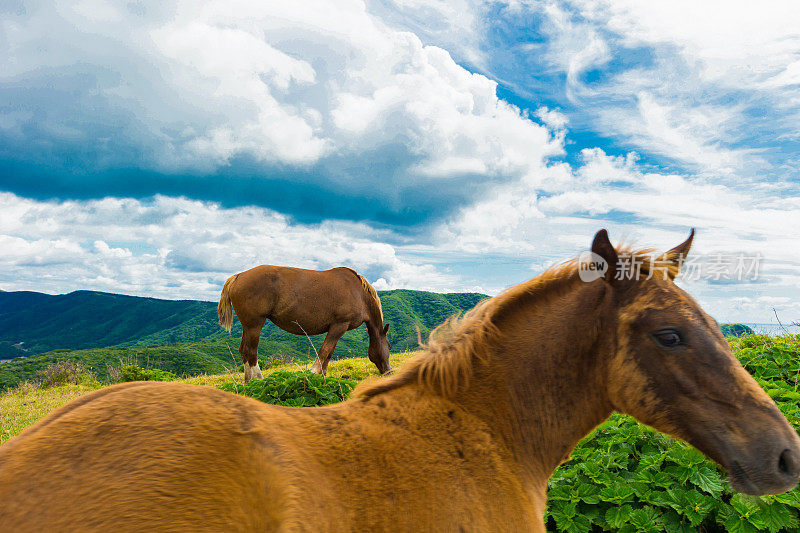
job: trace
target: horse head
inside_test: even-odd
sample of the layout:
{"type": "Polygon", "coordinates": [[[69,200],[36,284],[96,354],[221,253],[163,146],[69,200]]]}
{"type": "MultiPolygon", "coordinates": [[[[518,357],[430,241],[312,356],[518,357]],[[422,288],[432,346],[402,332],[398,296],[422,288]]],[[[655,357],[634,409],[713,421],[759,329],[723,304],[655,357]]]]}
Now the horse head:
{"type": "Polygon", "coordinates": [[[375,333],[370,332],[370,340],[368,350],[368,359],[375,364],[381,374],[385,374],[392,371],[389,360],[391,344],[388,340],[387,335],[389,328],[388,322],[385,326],[377,328],[375,333]]]}
{"type": "Polygon", "coordinates": [[[693,232],[685,242],[662,255],[647,267],[647,276],[630,276],[632,265],[611,246],[606,233],[603,229],[595,237],[591,252],[603,259],[608,266],[602,279],[593,282],[607,284],[615,301],[612,337],[606,368],[607,395],[613,407],[659,430],[682,438],[726,468],[733,488],[746,494],[775,494],[791,489],[797,484],[800,473],[800,439],[771,399],[735,358],[718,325],[693,298],[673,283],[691,246],[693,232]]]}

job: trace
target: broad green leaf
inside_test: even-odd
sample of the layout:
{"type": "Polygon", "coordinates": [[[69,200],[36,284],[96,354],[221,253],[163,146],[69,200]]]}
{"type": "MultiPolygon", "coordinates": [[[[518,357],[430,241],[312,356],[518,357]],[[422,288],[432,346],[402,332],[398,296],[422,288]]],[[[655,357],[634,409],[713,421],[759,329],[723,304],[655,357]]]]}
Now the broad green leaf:
{"type": "Polygon", "coordinates": [[[783,494],[775,495],[775,500],[782,503],[796,508],[800,508],[800,493],[797,489],[783,494]]]}
{"type": "Polygon", "coordinates": [[[689,467],[681,465],[673,465],[664,468],[664,472],[674,477],[678,483],[682,484],[687,482],[689,478],[693,473],[693,469],[689,467]]]}
{"type": "Polygon", "coordinates": [[[798,520],[796,515],[787,507],[778,503],[768,504],[762,505],[757,512],[750,516],[749,519],[755,525],[765,528],[774,533],[790,528],[794,528],[798,527],[798,520]]]}
{"type": "Polygon", "coordinates": [[[555,521],[559,531],[567,531],[571,530],[575,523],[574,519],[575,515],[575,505],[568,502],[568,503],[556,506],[550,509],[550,516],[552,516],[555,521]]]}
{"type": "Polygon", "coordinates": [[[658,507],[669,508],[673,507],[675,503],[674,499],[665,491],[661,490],[652,490],[647,496],[646,501],[651,504],[658,507]]]}
{"type": "Polygon", "coordinates": [[[606,508],[607,507],[603,506],[581,503],[578,507],[578,513],[587,518],[590,522],[595,523],[603,520],[603,514],[606,508]]]}
{"type": "Polygon", "coordinates": [[[634,491],[629,487],[623,483],[617,482],[613,486],[604,488],[600,491],[600,498],[601,500],[617,504],[625,503],[631,501],[634,495],[634,491]]]}
{"type": "Polygon", "coordinates": [[[729,533],[756,533],[760,530],[757,528],[745,518],[737,514],[733,514],[724,522],[725,530],[729,533]]]}
{"type": "Polygon", "coordinates": [[[630,514],[630,523],[635,526],[638,532],[648,533],[649,532],[657,532],[662,530],[663,523],[658,512],[650,506],[646,506],[633,510],[630,514]]]}
{"type": "Polygon", "coordinates": [[[706,457],[700,452],[694,448],[686,446],[675,446],[668,451],[667,458],[681,465],[686,466],[692,466],[700,464],[706,461],[706,457]]]}
{"type": "Polygon", "coordinates": [[[629,505],[623,505],[621,506],[615,506],[608,509],[605,515],[605,519],[609,526],[616,528],[620,528],[624,525],[630,522],[630,519],[633,508],[629,505]]]}
{"type": "Polygon", "coordinates": [[[577,512],[577,504],[574,502],[565,502],[560,508],[561,513],[565,516],[571,518],[576,516],[577,512]]]}
{"type": "Polygon", "coordinates": [[[587,484],[579,484],[573,491],[572,496],[573,500],[585,502],[589,504],[597,504],[600,500],[599,494],[600,492],[600,488],[596,486],[587,484]]]}
{"type": "Polygon", "coordinates": [[[665,472],[658,472],[655,476],[655,481],[654,479],[653,484],[659,487],[665,488],[670,487],[676,482],[671,475],[665,472]]]}
{"type": "MultiPolygon", "coordinates": [[[[699,525],[708,514],[716,507],[716,503],[712,498],[702,495],[694,489],[690,489],[680,492],[680,499],[681,507],[675,510],[687,517],[693,526],[699,525]]],[[[676,494],[676,491],[669,491],[670,494],[676,494]]]]}
{"type": "Polygon", "coordinates": [[[759,508],[758,503],[753,496],[751,496],[740,494],[735,494],[731,499],[730,503],[739,515],[748,518],[753,514],[758,512],[759,508]]]}
{"type": "Polygon", "coordinates": [[[568,485],[558,485],[560,486],[551,487],[548,493],[548,499],[555,501],[561,500],[568,501],[572,499],[572,488],[568,485]]]}
{"type": "Polygon", "coordinates": [[[715,497],[717,497],[723,492],[723,482],[717,471],[707,466],[701,465],[694,469],[689,479],[690,481],[702,490],[711,494],[715,497]]]}
{"type": "Polygon", "coordinates": [[[576,515],[572,520],[568,527],[564,530],[568,533],[588,533],[591,529],[592,525],[588,518],[582,515],[576,515]]]}
{"type": "Polygon", "coordinates": [[[677,512],[669,510],[661,510],[661,519],[664,526],[664,530],[673,533],[696,533],[696,528],[692,526],[689,522],[680,516],[677,512]]]}

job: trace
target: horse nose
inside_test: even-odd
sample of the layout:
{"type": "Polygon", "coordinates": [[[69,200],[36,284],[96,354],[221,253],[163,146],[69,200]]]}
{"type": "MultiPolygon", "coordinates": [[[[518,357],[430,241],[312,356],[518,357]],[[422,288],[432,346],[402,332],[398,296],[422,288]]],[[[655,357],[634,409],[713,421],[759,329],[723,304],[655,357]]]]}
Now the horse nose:
{"type": "Polygon", "coordinates": [[[793,480],[796,482],[800,474],[800,461],[798,461],[798,455],[797,450],[794,451],[787,448],[781,452],[778,458],[777,466],[778,472],[788,480],[793,480]]]}

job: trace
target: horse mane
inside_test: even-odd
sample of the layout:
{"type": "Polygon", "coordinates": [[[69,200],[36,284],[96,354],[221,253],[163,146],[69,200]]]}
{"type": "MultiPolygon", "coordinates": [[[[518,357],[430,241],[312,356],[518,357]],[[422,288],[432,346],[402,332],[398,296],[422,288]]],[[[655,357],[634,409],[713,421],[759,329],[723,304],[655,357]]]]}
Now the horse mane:
{"type": "MultiPolygon", "coordinates": [[[[528,305],[543,302],[572,286],[572,282],[579,279],[578,272],[579,259],[575,258],[549,268],[539,275],[527,281],[507,289],[496,296],[484,300],[462,316],[454,315],[433,330],[421,353],[408,360],[394,376],[373,380],[357,387],[352,396],[366,399],[411,383],[417,383],[422,389],[451,399],[459,389],[468,385],[475,363],[487,358],[500,339],[502,333],[497,325],[504,315],[517,309],[523,304],[528,305]]],[[[672,262],[651,256],[652,249],[633,250],[627,246],[618,246],[617,252],[621,259],[618,267],[625,273],[643,276],[677,274],[679,267],[672,262]]]]}
{"type": "Polygon", "coordinates": [[[368,297],[371,311],[376,312],[380,318],[380,322],[377,326],[383,326],[383,315],[381,302],[377,292],[367,280],[353,269],[349,267],[340,267],[349,271],[360,280],[363,291],[368,297]]]}
{"type": "Polygon", "coordinates": [[[377,313],[380,318],[380,322],[375,326],[382,327],[383,323],[383,316],[381,302],[376,290],[372,286],[362,275],[356,274],[359,278],[361,282],[363,290],[368,296],[374,309],[377,313]]]}

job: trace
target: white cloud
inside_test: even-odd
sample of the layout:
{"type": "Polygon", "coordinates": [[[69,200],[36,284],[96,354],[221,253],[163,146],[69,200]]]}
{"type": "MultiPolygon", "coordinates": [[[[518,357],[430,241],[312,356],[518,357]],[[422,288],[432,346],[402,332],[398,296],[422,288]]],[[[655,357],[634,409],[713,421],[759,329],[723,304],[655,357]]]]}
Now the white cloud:
{"type": "Polygon", "coordinates": [[[589,245],[592,235],[601,227],[609,227],[613,239],[666,249],[683,240],[690,226],[699,228],[694,253],[710,257],[716,253],[762,254],[762,282],[719,286],[706,282],[688,282],[687,287],[720,320],[769,321],[773,306],[789,320],[794,319],[793,303],[772,299],[797,294],[800,263],[795,256],[796,238],[789,229],[800,224],[794,204],[782,204],[779,198],[760,199],[737,193],[724,186],[707,184],[684,177],[642,171],[632,157],[610,157],[598,149],[584,152],[584,164],[575,170],[564,164],[552,165],[540,176],[529,176],[504,186],[434,229],[431,235],[402,238],[361,224],[329,221],[315,225],[294,224],[284,215],[262,208],[225,209],[216,204],[169,197],[140,200],[112,198],[85,202],[37,202],[5,193],[0,196],[0,288],[7,290],[27,289],[54,292],[88,289],[173,298],[216,299],[221,284],[228,275],[261,263],[282,264],[318,269],[341,265],[355,267],[380,289],[401,288],[446,291],[478,290],[491,293],[532,276],[549,265],[577,255],[589,245]],[[505,267],[487,275],[480,273],[481,264],[494,258],[520,263],[518,268],[505,267]],[[470,267],[454,271],[450,266],[466,262],[470,267]],[[749,298],[749,304],[735,303],[732,298],[749,298]]]}
{"type": "MultiPolygon", "coordinates": [[[[798,294],[800,263],[796,253],[798,240],[791,228],[800,227],[800,216],[795,199],[786,199],[774,190],[755,195],[696,177],[655,172],[639,167],[635,153],[622,157],[609,156],[599,149],[583,151],[583,163],[574,169],[564,164],[550,166],[537,181],[523,180],[495,189],[492,195],[461,211],[435,231],[432,249],[442,256],[468,254],[475,258],[497,255],[529,259],[533,266],[526,272],[529,277],[554,263],[576,256],[588,247],[595,232],[602,227],[608,228],[613,240],[666,250],[685,239],[691,226],[699,231],[692,251],[703,264],[715,261],[718,254],[761,258],[758,280],[726,285],[715,284],[707,279],[686,282],[687,289],[715,316],[724,321],[769,321],[774,305],[789,319],[794,319],[794,305],[767,298],[798,294]],[[731,306],[729,298],[746,296],[761,305],[731,306]]],[[[507,275],[500,283],[519,282],[527,275],[521,271],[514,277],[507,275]]]]}
{"type": "MultiPolygon", "coordinates": [[[[625,111],[612,107],[598,111],[598,124],[606,130],[625,137],[627,142],[650,152],[686,163],[694,168],[724,176],[729,176],[752,168],[754,161],[762,162],[754,149],[733,149],[725,146],[725,141],[731,141],[731,131],[742,126],[741,106],[717,106],[702,104],[693,105],[658,97],[644,90],[635,95],[636,108],[625,111]]],[[[630,77],[626,77],[626,81],[620,84],[628,83],[630,77]]]]}
{"type": "MultiPolygon", "coordinates": [[[[746,2],[639,1],[631,0],[611,1],[565,0],[554,2],[534,0],[509,0],[493,27],[527,39],[525,29],[514,21],[534,20],[537,38],[522,46],[529,54],[519,55],[519,45],[493,42],[487,30],[482,44],[488,56],[501,58],[510,54],[520,63],[528,62],[546,76],[555,69],[565,76],[564,88],[556,81],[538,93],[571,103],[570,122],[615,139],[617,143],[672,161],[692,172],[700,172],[734,183],[738,179],[758,180],[767,172],[785,177],[783,141],[794,138],[800,122],[800,86],[796,83],[800,60],[800,6],[789,0],[756,5],[746,2]]],[[[510,84],[525,94],[526,86],[538,81],[524,70],[502,69],[510,84]]],[[[491,73],[496,65],[490,63],[486,71],[491,73]]]]}
{"type": "Polygon", "coordinates": [[[555,131],[560,131],[565,129],[569,121],[568,117],[563,113],[555,109],[549,109],[546,107],[542,107],[537,109],[534,115],[550,128],[555,131]]]}
{"type": "MultiPolygon", "coordinates": [[[[679,2],[510,2],[496,22],[485,17],[498,4],[439,0],[281,1],[141,4],[135,2],[27,3],[25,15],[3,15],[0,84],[11,103],[0,114],[0,156],[31,144],[29,157],[64,158],[57,145],[95,150],[83,163],[102,169],[124,166],[194,175],[226,168],[243,156],[269,165],[270,170],[292,169],[312,174],[311,183],[390,205],[404,215],[426,200],[446,218],[427,233],[400,235],[363,224],[328,221],[313,225],[296,224],[286,213],[252,207],[226,209],[217,204],[158,196],[151,200],[109,199],[84,202],[41,202],[0,195],[1,288],[57,291],[84,288],[158,296],[214,299],[226,275],[264,262],[322,269],[342,264],[355,267],[381,288],[494,291],[585,250],[597,228],[609,227],[612,237],[665,248],[682,241],[691,225],[699,229],[695,252],[762,252],[768,283],[744,285],[691,284],[690,289],[721,320],[765,319],[775,305],[794,317],[796,305],[781,299],[800,291],[796,231],[800,202],[792,184],[763,180],[764,171],[795,172],[792,159],[779,164],[763,145],[779,139],[796,139],[800,114],[798,34],[794,4],[703,4],[679,2]],[[537,123],[498,97],[496,81],[465,69],[450,57],[490,74],[504,55],[494,51],[490,29],[506,30],[509,15],[525,22],[532,13],[543,18],[535,44],[517,44],[512,31],[509,49],[526,50],[541,72],[567,80],[559,110],[534,104],[537,123]],[[567,126],[612,137],[640,152],[617,157],[589,146],[574,165],[552,162],[570,141],[567,126]],[[643,164],[654,153],[682,163],[685,169],[668,172],[643,164]],[[495,260],[517,261],[518,270],[490,269],[495,260]]],[[[519,89],[527,71],[523,63],[509,87],[519,89]]]]}
{"type": "Polygon", "coordinates": [[[800,30],[797,22],[800,18],[800,5],[790,0],[769,2],[756,6],[749,2],[694,2],[690,0],[639,2],[632,0],[615,0],[600,2],[577,2],[583,14],[602,22],[612,31],[623,37],[628,45],[663,43],[675,46],[688,61],[699,63],[700,72],[708,81],[721,82],[744,86],[785,70],[787,64],[796,59],[800,50],[800,30]]]}
{"type": "MultiPolygon", "coordinates": [[[[309,0],[300,4],[287,0],[264,2],[207,0],[201,3],[86,2],[76,5],[54,1],[27,6],[24,14],[4,16],[4,40],[0,60],[9,67],[0,72],[0,87],[6,85],[9,104],[0,113],[0,141],[5,140],[5,159],[38,160],[45,165],[64,160],[64,151],[90,174],[108,169],[131,168],[176,174],[215,172],[246,158],[264,166],[249,170],[260,179],[277,179],[281,172],[294,171],[313,183],[389,195],[370,167],[398,167],[392,175],[399,189],[481,174],[488,181],[505,182],[541,166],[545,159],[562,153],[562,139],[496,96],[496,82],[462,68],[443,48],[424,45],[415,34],[388,26],[359,0],[309,0]]],[[[414,202],[413,198],[395,195],[393,202],[414,202]]],[[[446,4],[436,4],[436,10],[452,11],[446,4]]],[[[415,9],[424,7],[413,2],[405,6],[415,9]]],[[[430,196],[438,190],[429,184],[430,196]]]]}
{"type": "Polygon", "coordinates": [[[482,11],[484,6],[477,0],[366,0],[366,5],[369,12],[379,18],[388,25],[399,29],[412,32],[419,37],[427,44],[433,44],[455,53],[464,61],[480,70],[485,70],[487,59],[485,51],[481,50],[482,29],[486,23],[482,11]]]}
{"type": "Polygon", "coordinates": [[[5,290],[41,290],[60,293],[79,289],[102,290],[130,294],[173,298],[214,299],[227,276],[260,264],[288,265],[314,269],[324,269],[343,265],[353,267],[374,282],[381,277],[381,289],[410,287],[431,290],[455,290],[460,286],[458,277],[438,270],[432,264],[400,258],[395,247],[380,240],[380,233],[363,225],[333,222],[311,225],[294,224],[281,214],[262,208],[223,209],[216,204],[178,198],[156,197],[150,200],[111,199],[83,202],[39,202],[0,192],[0,287],[5,290]]]}

